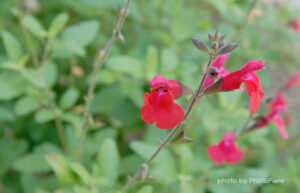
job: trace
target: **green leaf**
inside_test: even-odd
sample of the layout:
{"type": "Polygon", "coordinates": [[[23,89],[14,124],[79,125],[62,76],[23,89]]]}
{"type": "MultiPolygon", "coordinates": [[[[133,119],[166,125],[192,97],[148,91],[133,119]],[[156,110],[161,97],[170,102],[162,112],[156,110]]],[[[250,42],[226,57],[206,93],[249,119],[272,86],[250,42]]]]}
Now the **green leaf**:
{"type": "Polygon", "coordinates": [[[52,87],[56,82],[58,74],[56,65],[54,63],[50,62],[48,63],[46,63],[41,72],[37,69],[34,68],[24,69],[22,72],[25,78],[34,85],[39,88],[46,88],[46,84],[48,87],[52,87]]]}
{"type": "Polygon", "coordinates": [[[178,59],[176,54],[174,50],[172,49],[166,48],[162,50],[161,62],[162,66],[161,67],[161,72],[167,73],[168,72],[173,71],[177,68],[178,64],[178,59]]]}
{"type": "Polygon", "coordinates": [[[120,175],[133,175],[140,169],[139,167],[144,163],[144,159],[139,156],[135,154],[131,155],[128,155],[121,159],[120,168],[120,175]]]}
{"type": "Polygon", "coordinates": [[[146,76],[149,81],[152,80],[155,75],[157,75],[158,69],[158,51],[156,47],[152,45],[151,45],[149,46],[148,47],[146,57],[146,67],[145,72],[146,70],[146,76]]]}
{"type": "Polygon", "coordinates": [[[149,185],[147,185],[145,186],[138,191],[137,193],[152,193],[153,191],[153,187],[149,185]]]}
{"type": "Polygon", "coordinates": [[[14,140],[14,141],[7,139],[9,138],[2,138],[4,137],[0,138],[0,164],[0,176],[3,176],[9,169],[14,161],[21,155],[25,152],[28,147],[28,145],[27,141],[23,140],[14,140]]]}
{"type": "Polygon", "coordinates": [[[140,112],[140,108],[136,108],[136,107],[131,101],[127,99],[128,100],[124,100],[117,106],[115,108],[110,114],[111,119],[114,124],[115,127],[118,127],[135,126],[138,121],[140,121],[141,114],[140,112]]]}
{"type": "Polygon", "coordinates": [[[144,105],[143,94],[144,96],[142,86],[138,84],[135,82],[129,82],[125,81],[121,83],[121,90],[124,95],[131,99],[131,101],[135,104],[137,108],[141,108],[144,105]]]}
{"type": "Polygon", "coordinates": [[[75,182],[75,177],[70,168],[66,159],[66,158],[61,155],[54,153],[50,153],[52,154],[47,154],[46,157],[47,162],[48,162],[55,173],[57,178],[58,182],[59,185],[64,186],[69,185],[75,182]]]}
{"type": "Polygon", "coordinates": [[[186,174],[191,174],[193,171],[193,152],[192,152],[190,147],[187,145],[182,144],[182,145],[179,146],[179,151],[178,155],[180,156],[180,165],[181,173],[186,174]]]}
{"type": "Polygon", "coordinates": [[[5,49],[7,54],[10,58],[15,60],[16,61],[17,61],[22,57],[23,51],[19,42],[15,36],[9,32],[7,31],[3,31],[2,30],[1,35],[4,45],[5,49]]]}
{"type": "Polygon", "coordinates": [[[61,31],[68,21],[69,17],[67,13],[60,13],[62,14],[57,15],[52,22],[49,29],[48,34],[49,39],[52,39],[61,31]]]}
{"type": "MultiPolygon", "coordinates": [[[[174,182],[177,178],[176,168],[175,163],[175,159],[170,153],[167,149],[162,149],[161,151],[153,161],[153,165],[150,171],[151,176],[158,180],[162,180],[169,183],[174,182]]],[[[130,148],[134,151],[140,156],[146,160],[154,153],[157,148],[158,148],[159,144],[154,145],[140,141],[135,141],[131,143],[130,144],[130,148]]]]}
{"type": "Polygon", "coordinates": [[[89,155],[93,155],[93,156],[99,151],[99,147],[101,147],[104,141],[109,138],[115,138],[117,133],[115,132],[117,131],[112,128],[107,128],[109,129],[102,129],[94,133],[94,135],[88,136],[87,135],[87,140],[85,140],[84,149],[86,151],[83,151],[89,155]]]}
{"type": "Polygon", "coordinates": [[[119,155],[116,142],[112,139],[106,139],[102,145],[100,150],[98,154],[96,162],[93,167],[93,175],[101,179],[102,178],[103,178],[107,180],[107,186],[112,187],[117,183],[117,179],[119,174],[119,155]]]}
{"type": "Polygon", "coordinates": [[[31,153],[25,155],[20,158],[17,159],[13,164],[13,168],[16,170],[21,172],[22,173],[31,173],[42,172],[46,172],[51,170],[50,166],[49,166],[44,157],[44,155],[36,153],[31,153]]]}
{"type": "Polygon", "coordinates": [[[67,58],[74,55],[81,56],[85,56],[86,53],[83,47],[79,45],[75,42],[66,40],[55,40],[53,44],[53,51],[55,56],[59,58],[67,58]]]}
{"type": "MultiPolygon", "coordinates": [[[[55,176],[51,175],[46,177],[37,177],[37,175],[35,174],[22,173],[20,176],[20,183],[22,191],[22,192],[27,193],[37,193],[37,190],[40,189],[44,189],[48,190],[53,188],[51,187],[56,187],[57,185],[56,181],[55,176]]],[[[46,192],[41,192],[44,193],[46,192]]]]}
{"type": "Polygon", "coordinates": [[[106,67],[109,69],[127,74],[132,76],[133,77],[138,78],[142,78],[143,76],[143,66],[141,62],[135,58],[134,58],[127,56],[114,56],[116,57],[111,57],[107,62],[106,67]]]}
{"type": "Polygon", "coordinates": [[[98,32],[99,28],[99,24],[98,22],[94,20],[89,20],[91,21],[82,22],[78,24],[73,25],[69,27],[64,30],[62,35],[64,40],[67,41],[73,42],[82,47],[84,47],[91,43],[96,36],[98,32]]]}
{"type": "Polygon", "coordinates": [[[19,73],[11,71],[5,71],[1,73],[0,74],[0,101],[3,100],[9,100],[14,98],[17,97],[22,94],[24,87],[24,82],[22,79],[22,78],[19,73]]]}
{"type": "Polygon", "coordinates": [[[73,107],[73,106],[77,101],[79,97],[80,93],[76,88],[68,88],[64,93],[61,98],[59,103],[60,105],[63,109],[67,109],[73,107]]]}
{"type": "Polygon", "coordinates": [[[22,116],[26,115],[35,111],[39,108],[40,104],[37,99],[31,96],[25,96],[21,98],[15,103],[14,110],[17,115],[22,116]]]}
{"type": "MultiPolygon", "coordinates": [[[[159,144],[155,145],[147,143],[140,141],[135,141],[131,143],[130,144],[130,148],[134,151],[140,156],[146,160],[154,153],[157,148],[159,144]]],[[[164,162],[164,158],[168,156],[169,156],[169,152],[165,149],[164,149],[158,154],[159,155],[155,158],[154,163],[164,162]]]]}
{"type": "Polygon", "coordinates": [[[54,112],[51,110],[47,109],[44,109],[40,110],[40,111],[36,113],[34,118],[37,123],[44,123],[48,122],[52,120],[54,120],[55,116],[54,112]]]}
{"type": "Polygon", "coordinates": [[[85,168],[81,164],[77,163],[72,163],[70,166],[73,171],[77,174],[86,185],[90,185],[92,184],[92,180],[93,180],[91,176],[85,168]]]}
{"type": "Polygon", "coordinates": [[[15,116],[13,112],[12,113],[11,109],[3,106],[0,106],[0,122],[4,121],[11,122],[15,120],[15,116]]]}
{"type": "Polygon", "coordinates": [[[46,31],[38,20],[38,19],[30,15],[25,15],[27,16],[23,17],[22,22],[23,26],[34,35],[39,38],[43,38],[46,37],[47,33],[46,31]]]}
{"type": "Polygon", "coordinates": [[[90,108],[90,111],[93,113],[102,113],[107,114],[109,113],[118,105],[124,100],[124,98],[120,90],[120,88],[115,86],[116,87],[112,87],[106,88],[97,93],[92,101],[90,108]]]}

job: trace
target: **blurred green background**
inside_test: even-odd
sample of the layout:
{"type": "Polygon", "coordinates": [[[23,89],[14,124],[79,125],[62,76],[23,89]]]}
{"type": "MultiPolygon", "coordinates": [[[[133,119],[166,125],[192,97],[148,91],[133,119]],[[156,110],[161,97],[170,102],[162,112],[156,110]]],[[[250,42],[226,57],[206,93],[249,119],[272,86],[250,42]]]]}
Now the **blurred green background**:
{"type": "MultiPolygon", "coordinates": [[[[118,5],[125,5],[123,0],[0,0],[0,189],[1,193],[100,193],[119,191],[125,183],[128,175],[134,175],[142,164],[148,159],[158,145],[158,138],[163,139],[169,131],[162,130],[141,121],[141,108],[143,104],[143,92],[149,92],[149,81],[158,73],[163,75],[168,79],[176,79],[193,88],[198,85],[203,73],[203,66],[207,61],[208,57],[193,46],[190,38],[197,37],[208,43],[207,34],[213,33],[217,27],[222,34],[240,45],[231,55],[225,67],[230,71],[237,70],[249,60],[265,60],[268,68],[259,72],[266,97],[274,96],[293,72],[299,71],[300,34],[292,30],[287,23],[298,17],[300,5],[296,1],[259,0],[246,19],[247,11],[253,1],[245,0],[132,0],[129,15],[122,30],[126,43],[116,42],[113,47],[98,76],[95,94],[90,110],[93,116],[90,122],[90,129],[84,142],[80,162],[77,158],[79,133],[82,117],[84,100],[91,77],[94,59],[99,47],[104,47],[110,38],[118,17],[118,5]],[[67,139],[68,153],[63,150],[57,129],[59,119],[67,139]],[[238,30],[244,22],[245,26],[238,30]]],[[[149,182],[136,184],[129,192],[148,193],[229,193],[233,192],[246,193],[254,192],[261,193],[300,192],[299,120],[299,90],[293,89],[285,95],[289,102],[289,112],[292,116],[292,123],[288,130],[291,139],[283,140],[274,124],[245,136],[238,141],[238,145],[246,154],[243,162],[233,165],[222,165],[215,168],[206,151],[208,146],[221,140],[225,132],[230,132],[242,127],[247,118],[249,111],[245,106],[249,101],[247,94],[239,91],[223,93],[203,98],[194,110],[185,127],[188,137],[195,139],[194,143],[172,145],[164,149],[150,167],[150,176],[156,180],[149,182]],[[284,184],[218,184],[217,179],[226,178],[270,178],[285,179],[284,184]]],[[[189,97],[183,97],[177,102],[186,107],[189,97]]],[[[263,106],[257,115],[267,112],[267,108],[263,106]]]]}

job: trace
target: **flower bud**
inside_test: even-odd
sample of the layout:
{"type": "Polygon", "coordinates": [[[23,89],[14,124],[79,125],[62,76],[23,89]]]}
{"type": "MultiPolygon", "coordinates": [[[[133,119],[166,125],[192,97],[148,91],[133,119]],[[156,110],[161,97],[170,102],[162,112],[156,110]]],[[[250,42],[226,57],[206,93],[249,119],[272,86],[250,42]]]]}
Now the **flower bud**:
{"type": "Polygon", "coordinates": [[[217,55],[220,55],[230,53],[239,46],[237,45],[239,44],[232,43],[225,46],[226,47],[221,48],[217,51],[217,55]]]}
{"type": "Polygon", "coordinates": [[[224,35],[220,37],[219,40],[219,47],[217,48],[222,48],[226,46],[227,42],[226,39],[226,35],[224,35]]]}
{"type": "Polygon", "coordinates": [[[214,50],[218,49],[219,45],[220,44],[216,41],[215,40],[212,44],[212,49],[214,50]]]}
{"type": "Polygon", "coordinates": [[[197,48],[202,51],[206,53],[209,53],[209,49],[208,48],[200,39],[196,38],[192,38],[192,41],[197,48]]]}
{"type": "Polygon", "coordinates": [[[214,40],[217,41],[219,39],[220,33],[218,29],[217,29],[213,36],[214,40]]]}
{"type": "Polygon", "coordinates": [[[213,36],[210,34],[208,34],[208,40],[211,42],[215,41],[214,40],[213,36]]]}
{"type": "Polygon", "coordinates": [[[214,79],[218,78],[218,77],[220,73],[219,69],[215,67],[208,67],[206,72],[207,74],[210,78],[214,79]]]}

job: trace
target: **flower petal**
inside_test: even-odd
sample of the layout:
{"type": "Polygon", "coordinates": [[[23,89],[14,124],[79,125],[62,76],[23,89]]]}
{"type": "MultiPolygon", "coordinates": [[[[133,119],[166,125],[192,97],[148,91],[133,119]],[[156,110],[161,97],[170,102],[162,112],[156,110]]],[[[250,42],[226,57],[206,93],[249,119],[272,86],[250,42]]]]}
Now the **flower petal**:
{"type": "Polygon", "coordinates": [[[162,75],[158,75],[156,76],[151,80],[150,84],[151,88],[154,88],[162,86],[167,86],[167,81],[162,75]]]}
{"type": "Polygon", "coordinates": [[[244,153],[239,149],[237,147],[235,143],[235,134],[233,133],[226,133],[224,136],[223,140],[221,140],[219,144],[210,146],[208,149],[208,153],[211,159],[217,164],[222,164],[225,160],[225,163],[229,164],[233,164],[238,162],[243,159],[244,155],[244,153]]]}
{"type": "MultiPolygon", "coordinates": [[[[220,55],[215,61],[212,65],[212,67],[216,67],[216,68],[220,69],[220,74],[222,78],[222,69],[223,71],[223,76],[224,74],[224,70],[227,71],[224,69],[222,67],[230,55],[230,53],[228,54],[220,55]]],[[[213,79],[208,76],[207,76],[204,83],[204,88],[206,88],[210,86],[210,85],[214,83],[214,79],[213,79]]]]}
{"type": "Polygon", "coordinates": [[[262,88],[260,79],[257,74],[256,72],[251,72],[244,76],[243,77],[243,81],[245,85],[248,92],[248,94],[250,98],[250,110],[252,114],[254,114],[259,110],[261,102],[264,96],[264,92],[262,88]]]}
{"type": "Polygon", "coordinates": [[[208,154],[213,161],[217,164],[219,165],[223,163],[224,157],[223,152],[219,147],[218,145],[213,145],[209,147],[208,150],[208,154]]]}
{"type": "Polygon", "coordinates": [[[184,112],[183,110],[178,104],[174,103],[174,99],[172,93],[171,95],[171,91],[166,88],[162,88],[160,89],[152,89],[150,96],[147,92],[145,95],[145,105],[142,109],[142,120],[151,124],[155,122],[156,122],[156,126],[161,129],[170,129],[183,121],[184,117],[184,112]]]}
{"type": "Polygon", "coordinates": [[[176,99],[182,96],[183,94],[183,90],[182,86],[180,82],[175,80],[167,80],[167,83],[169,88],[173,95],[174,99],[176,99]]]}
{"type": "Polygon", "coordinates": [[[274,115],[275,114],[288,110],[287,109],[287,104],[288,104],[282,92],[279,92],[277,95],[275,100],[270,104],[270,108],[274,115]]]}
{"type": "Polygon", "coordinates": [[[146,122],[150,124],[153,124],[155,120],[154,115],[153,117],[154,112],[153,111],[152,102],[150,100],[150,95],[149,93],[145,93],[144,96],[144,101],[145,105],[146,106],[142,107],[142,117],[141,119],[146,122]]]}
{"type": "Polygon", "coordinates": [[[244,152],[237,148],[236,150],[228,153],[225,158],[227,164],[232,164],[236,163],[240,161],[244,158],[244,152]]]}
{"type": "Polygon", "coordinates": [[[277,125],[279,129],[279,131],[281,135],[284,139],[287,139],[288,138],[288,134],[286,130],[286,128],[282,119],[279,114],[275,114],[277,115],[273,116],[273,119],[277,125]]]}
{"type": "Polygon", "coordinates": [[[290,88],[300,82],[300,72],[295,73],[290,79],[289,79],[285,85],[286,88],[290,88]]]}

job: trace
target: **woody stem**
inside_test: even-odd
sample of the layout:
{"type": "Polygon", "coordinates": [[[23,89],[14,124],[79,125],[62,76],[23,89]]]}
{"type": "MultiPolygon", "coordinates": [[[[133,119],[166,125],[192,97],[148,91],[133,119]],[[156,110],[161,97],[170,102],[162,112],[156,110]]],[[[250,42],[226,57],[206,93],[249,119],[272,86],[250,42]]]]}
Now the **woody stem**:
{"type": "MultiPolygon", "coordinates": [[[[163,140],[159,146],[146,162],[144,165],[149,166],[163,148],[177,132],[181,129],[184,124],[184,122],[188,117],[191,113],[192,109],[199,100],[203,95],[204,85],[204,81],[207,76],[206,72],[202,77],[201,81],[194,95],[190,98],[188,107],[187,107],[184,120],[178,125],[172,129],[168,136],[163,140]]],[[[121,191],[121,193],[126,193],[133,184],[137,181],[138,181],[142,174],[142,170],[139,170],[134,177],[130,178],[121,191]]],[[[211,66],[216,57],[215,50],[213,50],[210,54],[209,60],[207,64],[206,69],[211,66]]]]}
{"type": "Polygon", "coordinates": [[[93,98],[94,92],[96,86],[96,82],[98,73],[102,67],[106,58],[107,58],[112,47],[114,43],[118,38],[121,32],[120,32],[122,28],[128,13],[130,2],[130,0],[127,0],[127,2],[124,9],[120,11],[120,15],[117,24],[116,28],[114,29],[111,37],[108,43],[104,49],[100,51],[96,57],[95,62],[94,68],[92,74],[92,80],[90,85],[89,86],[85,100],[84,110],[82,123],[80,132],[79,141],[79,145],[78,150],[79,148],[79,153],[78,157],[80,157],[81,152],[83,143],[85,138],[85,136],[87,129],[87,122],[89,115],[89,109],[93,98]]]}

